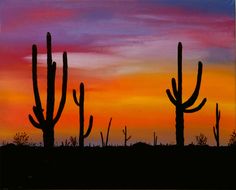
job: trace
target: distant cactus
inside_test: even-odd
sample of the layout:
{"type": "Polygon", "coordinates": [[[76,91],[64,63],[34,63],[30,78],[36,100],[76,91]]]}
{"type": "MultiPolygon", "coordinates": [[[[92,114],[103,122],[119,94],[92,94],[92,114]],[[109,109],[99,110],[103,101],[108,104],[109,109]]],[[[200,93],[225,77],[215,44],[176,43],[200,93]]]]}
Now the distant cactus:
{"type": "Polygon", "coordinates": [[[106,138],[106,142],[104,142],[103,134],[104,133],[100,132],[102,143],[102,147],[107,146],[108,146],[109,134],[111,124],[112,120],[112,119],[111,117],[108,125],[108,126],[106,138]]]}
{"type": "Polygon", "coordinates": [[[176,108],[176,144],[180,146],[184,146],[184,113],[192,113],[198,111],[203,107],[207,100],[205,97],[200,104],[196,107],[191,109],[187,109],[190,107],[194,104],[197,99],[199,93],[201,81],[202,73],[202,64],[200,61],[198,64],[198,70],[197,81],[195,89],[193,93],[189,99],[183,103],[182,96],[182,45],[179,41],[178,48],[178,88],[177,86],[175,78],[172,78],[172,86],[174,97],[171,93],[169,89],[166,90],[167,95],[170,100],[174,105],[176,108]]]}
{"type": "Polygon", "coordinates": [[[219,139],[219,133],[220,135],[219,128],[219,123],[220,117],[221,115],[219,114],[221,114],[219,110],[218,109],[218,103],[216,103],[216,123],[214,127],[213,125],[213,131],[214,135],[217,145],[218,148],[220,144],[219,139]]]}
{"type": "Polygon", "coordinates": [[[155,132],[152,134],[154,134],[153,137],[153,146],[156,146],[157,144],[157,137],[155,132]]]}
{"type": "Polygon", "coordinates": [[[131,136],[127,137],[127,128],[126,125],[124,130],[123,128],[124,140],[124,146],[127,146],[127,142],[131,139],[131,136]]]}
{"type": "Polygon", "coordinates": [[[67,58],[67,54],[65,51],[63,54],[63,72],[62,89],[62,93],[60,102],[57,113],[54,118],[55,87],[56,62],[52,61],[51,38],[49,31],[47,34],[47,96],[46,111],[46,115],[44,116],[43,112],[45,113],[41,103],[40,97],[38,89],[37,74],[37,46],[35,45],[32,46],[32,73],[33,87],[35,102],[36,106],[33,106],[33,111],[36,117],[37,121],[36,122],[30,114],[29,119],[33,126],[43,131],[43,137],[44,147],[54,147],[54,126],[58,121],[61,115],[66,101],[67,79],[68,71],[67,58]]]}
{"type": "Polygon", "coordinates": [[[80,126],[79,141],[79,145],[80,147],[84,147],[84,139],[88,137],[92,129],[93,123],[93,117],[92,115],[90,116],[88,128],[86,133],[84,135],[84,84],[82,83],[80,83],[80,95],[79,102],[76,95],[76,91],[77,90],[73,89],[73,97],[75,104],[79,107],[80,121],[80,126]]]}

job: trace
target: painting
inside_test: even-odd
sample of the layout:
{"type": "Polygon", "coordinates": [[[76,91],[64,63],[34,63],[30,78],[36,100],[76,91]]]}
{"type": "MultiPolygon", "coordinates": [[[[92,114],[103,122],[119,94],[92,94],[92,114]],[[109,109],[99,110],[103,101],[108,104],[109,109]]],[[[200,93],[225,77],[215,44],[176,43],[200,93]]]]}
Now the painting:
{"type": "Polygon", "coordinates": [[[236,188],[234,178],[230,172],[236,170],[236,136],[235,71],[235,1],[231,0],[80,0],[31,0],[1,0],[0,5],[0,127],[0,170],[1,188],[25,189],[30,188],[93,188],[97,189],[134,188],[236,188]]]}

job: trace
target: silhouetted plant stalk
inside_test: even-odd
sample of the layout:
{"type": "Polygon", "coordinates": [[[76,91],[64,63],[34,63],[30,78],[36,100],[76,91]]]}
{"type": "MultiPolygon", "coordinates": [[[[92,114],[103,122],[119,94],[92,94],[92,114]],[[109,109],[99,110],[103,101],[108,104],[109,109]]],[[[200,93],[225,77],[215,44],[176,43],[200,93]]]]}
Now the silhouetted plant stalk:
{"type": "Polygon", "coordinates": [[[108,146],[109,134],[111,124],[112,120],[112,119],[111,117],[108,125],[108,126],[106,138],[106,142],[104,142],[103,134],[104,133],[100,132],[102,143],[102,147],[107,146],[108,146]]]}
{"type": "Polygon", "coordinates": [[[62,89],[62,93],[60,102],[57,113],[54,118],[55,87],[56,62],[52,60],[51,40],[51,36],[49,32],[47,34],[47,92],[46,113],[44,117],[44,110],[42,107],[41,101],[38,88],[37,75],[37,46],[34,44],[32,47],[32,73],[33,87],[35,103],[35,106],[33,106],[33,111],[37,121],[29,114],[29,119],[33,126],[43,131],[43,137],[44,147],[54,147],[54,129],[55,125],[58,121],[62,113],[66,101],[67,79],[68,71],[67,58],[67,54],[65,51],[63,54],[63,66],[62,89]]]}
{"type": "Polygon", "coordinates": [[[218,103],[216,103],[216,123],[214,127],[213,125],[213,131],[214,135],[217,145],[218,148],[220,144],[219,139],[219,133],[220,135],[219,128],[220,115],[220,111],[218,109],[218,103]]]}
{"type": "Polygon", "coordinates": [[[191,109],[190,107],[194,104],[198,97],[200,88],[202,73],[202,64],[200,61],[198,64],[198,70],[197,81],[195,89],[193,93],[189,99],[187,101],[183,102],[182,97],[182,45],[179,41],[178,48],[178,86],[177,86],[175,78],[172,78],[172,82],[173,96],[168,88],[166,91],[167,95],[170,100],[174,105],[176,109],[176,144],[180,146],[184,146],[184,113],[192,113],[198,111],[203,107],[207,100],[205,97],[200,104],[196,107],[191,109]]]}
{"type": "Polygon", "coordinates": [[[93,117],[91,114],[90,116],[88,128],[86,133],[84,135],[84,84],[82,83],[80,83],[80,93],[79,102],[76,95],[76,91],[77,90],[73,89],[73,98],[75,103],[79,108],[80,129],[79,136],[79,145],[80,147],[84,147],[84,139],[88,137],[92,129],[93,123],[93,117]]]}
{"type": "Polygon", "coordinates": [[[124,130],[123,128],[124,140],[124,146],[127,146],[127,142],[131,139],[131,136],[127,137],[128,136],[127,133],[127,128],[126,125],[124,130]]]}
{"type": "Polygon", "coordinates": [[[75,137],[71,136],[70,137],[69,139],[71,146],[75,147],[77,144],[77,139],[75,135],[75,137]]]}
{"type": "Polygon", "coordinates": [[[153,134],[153,145],[156,146],[157,144],[157,137],[155,131],[153,134]]]}

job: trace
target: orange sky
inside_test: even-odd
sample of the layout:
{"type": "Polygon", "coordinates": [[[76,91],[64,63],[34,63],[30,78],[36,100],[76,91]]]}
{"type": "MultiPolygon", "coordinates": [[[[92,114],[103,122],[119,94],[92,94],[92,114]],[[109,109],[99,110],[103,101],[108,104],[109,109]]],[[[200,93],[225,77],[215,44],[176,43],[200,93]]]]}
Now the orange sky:
{"type": "MultiPolygon", "coordinates": [[[[89,114],[94,115],[94,124],[92,132],[88,139],[86,139],[86,143],[100,143],[100,131],[106,131],[110,116],[113,118],[110,136],[110,143],[119,144],[123,141],[122,129],[126,125],[132,138],[129,142],[144,141],[152,144],[153,131],[156,131],[160,143],[175,143],[175,108],[170,102],[165,93],[166,88],[171,88],[171,77],[176,76],[175,67],[175,60],[172,64],[173,68],[171,73],[154,71],[153,73],[141,73],[129,74],[108,78],[83,76],[81,77],[79,69],[69,69],[69,80],[66,105],[61,118],[55,128],[55,136],[57,142],[70,136],[78,136],[79,127],[78,116],[78,107],[73,103],[72,92],[73,87],[78,90],[80,81],[84,81],[85,85],[85,115],[86,113],[85,125],[87,128],[89,114]]],[[[214,143],[212,127],[215,122],[215,103],[218,101],[222,116],[220,121],[221,133],[221,140],[222,144],[226,144],[233,129],[235,129],[235,74],[233,65],[227,68],[221,66],[204,64],[203,75],[200,93],[197,103],[204,97],[208,99],[206,105],[198,112],[191,114],[185,114],[185,134],[186,144],[191,143],[200,132],[205,134],[208,138],[209,145],[214,143]]],[[[1,139],[5,139],[11,141],[12,137],[16,132],[23,131],[27,132],[34,142],[40,141],[42,137],[41,131],[33,127],[28,120],[28,113],[32,113],[33,97],[32,83],[30,73],[31,65],[28,63],[23,73],[17,71],[11,72],[12,75],[5,75],[1,73],[2,78],[1,83],[2,88],[1,93],[1,104],[4,109],[1,109],[1,121],[2,125],[1,134],[1,139]]],[[[190,95],[195,86],[196,80],[197,64],[191,69],[184,69],[183,77],[183,86],[184,100],[190,95]]],[[[45,70],[42,68],[40,72],[39,86],[41,94],[42,102],[45,102],[45,85],[45,70]]],[[[61,71],[57,69],[57,85],[58,89],[56,98],[60,97],[61,75],[61,71]]],[[[57,101],[56,106],[59,106],[57,101]]]]}

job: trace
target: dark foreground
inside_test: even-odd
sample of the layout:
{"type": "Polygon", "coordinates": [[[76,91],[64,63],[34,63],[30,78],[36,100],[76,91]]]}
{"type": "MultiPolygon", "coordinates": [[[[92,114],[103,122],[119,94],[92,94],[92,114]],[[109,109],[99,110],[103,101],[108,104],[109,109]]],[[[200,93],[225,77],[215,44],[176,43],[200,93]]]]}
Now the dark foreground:
{"type": "Polygon", "coordinates": [[[91,188],[95,189],[116,188],[141,188],[145,189],[150,188],[182,188],[186,189],[201,188],[209,188],[214,189],[218,188],[227,189],[236,189],[236,147],[207,147],[187,146],[182,149],[174,146],[143,146],[123,147],[108,147],[104,148],[94,147],[88,147],[83,150],[78,148],[66,147],[58,147],[53,149],[47,150],[37,147],[26,147],[6,146],[0,148],[0,154],[1,188],[23,189],[32,188],[82,188],[86,189],[91,188]]]}

